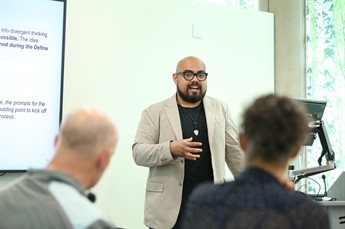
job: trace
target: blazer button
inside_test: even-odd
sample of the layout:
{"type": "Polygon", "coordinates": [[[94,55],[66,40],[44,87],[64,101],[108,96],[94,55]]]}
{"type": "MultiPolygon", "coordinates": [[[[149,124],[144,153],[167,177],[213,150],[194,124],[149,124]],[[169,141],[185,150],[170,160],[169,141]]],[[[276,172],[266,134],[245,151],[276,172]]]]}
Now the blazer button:
{"type": "Polygon", "coordinates": [[[183,159],[182,158],[180,162],[183,163],[183,159]]]}
{"type": "Polygon", "coordinates": [[[180,180],[179,185],[182,186],[182,182],[180,180]]]}

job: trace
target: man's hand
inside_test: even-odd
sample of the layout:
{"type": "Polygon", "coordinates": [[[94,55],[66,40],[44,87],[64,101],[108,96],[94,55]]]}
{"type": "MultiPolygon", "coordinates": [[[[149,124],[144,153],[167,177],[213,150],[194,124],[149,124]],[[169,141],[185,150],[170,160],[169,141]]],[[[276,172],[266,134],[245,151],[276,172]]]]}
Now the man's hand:
{"type": "Polygon", "coordinates": [[[187,160],[195,160],[201,156],[198,153],[202,152],[202,150],[203,149],[199,148],[202,144],[201,142],[195,142],[191,141],[194,139],[191,137],[190,138],[177,141],[174,141],[170,142],[170,148],[171,154],[175,157],[182,157],[186,159],[187,160]]]}

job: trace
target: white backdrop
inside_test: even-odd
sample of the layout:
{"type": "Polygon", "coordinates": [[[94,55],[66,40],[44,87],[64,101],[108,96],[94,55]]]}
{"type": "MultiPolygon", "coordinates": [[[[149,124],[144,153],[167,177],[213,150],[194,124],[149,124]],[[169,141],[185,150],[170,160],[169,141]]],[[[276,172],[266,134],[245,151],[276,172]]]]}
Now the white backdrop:
{"type": "Polygon", "coordinates": [[[86,1],[69,0],[67,10],[67,28],[65,61],[64,114],[81,105],[95,106],[108,113],[117,125],[120,135],[119,144],[111,164],[104,177],[94,190],[97,196],[97,205],[105,211],[118,226],[126,228],[144,228],[143,221],[145,186],[148,169],[134,165],[132,158],[131,147],[142,110],[149,105],[172,95],[175,91],[172,75],[179,60],[188,55],[197,55],[205,61],[209,75],[208,80],[208,95],[218,98],[228,103],[236,122],[240,122],[240,115],[245,105],[255,97],[263,93],[274,91],[274,53],[273,14],[242,10],[206,4],[177,1],[86,1]]]}

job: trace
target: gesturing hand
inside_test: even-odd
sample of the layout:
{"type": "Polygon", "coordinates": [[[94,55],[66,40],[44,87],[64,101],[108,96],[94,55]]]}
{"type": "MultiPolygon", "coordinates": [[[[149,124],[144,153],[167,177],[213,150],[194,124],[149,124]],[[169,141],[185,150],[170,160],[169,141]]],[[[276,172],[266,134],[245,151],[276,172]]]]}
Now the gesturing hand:
{"type": "Polygon", "coordinates": [[[203,149],[199,148],[202,144],[201,142],[195,142],[191,141],[194,139],[191,137],[189,138],[177,141],[172,141],[170,144],[170,148],[171,154],[175,157],[182,157],[188,160],[195,160],[201,156],[198,153],[202,152],[202,150],[203,149]]]}

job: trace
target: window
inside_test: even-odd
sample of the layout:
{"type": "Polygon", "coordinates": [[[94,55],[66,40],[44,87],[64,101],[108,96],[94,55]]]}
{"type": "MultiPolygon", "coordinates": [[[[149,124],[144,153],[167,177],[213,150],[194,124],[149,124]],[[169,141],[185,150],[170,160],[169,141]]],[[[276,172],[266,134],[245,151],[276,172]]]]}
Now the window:
{"type": "Polygon", "coordinates": [[[200,2],[216,4],[232,6],[233,7],[238,7],[244,9],[248,9],[257,10],[258,8],[258,0],[196,0],[196,2],[200,2]]]}
{"type": "MultiPolygon", "coordinates": [[[[327,123],[326,127],[333,150],[335,153],[335,160],[337,169],[312,177],[321,184],[323,183],[321,176],[325,174],[327,178],[328,188],[329,188],[345,168],[345,71],[345,1],[341,0],[306,0],[306,84],[307,98],[328,101],[323,119],[327,123]]],[[[307,154],[307,167],[317,166],[317,160],[321,152],[321,146],[315,143],[312,147],[308,147],[307,154]]],[[[315,182],[312,181],[308,183],[308,193],[318,193],[321,187],[315,182]]]]}

